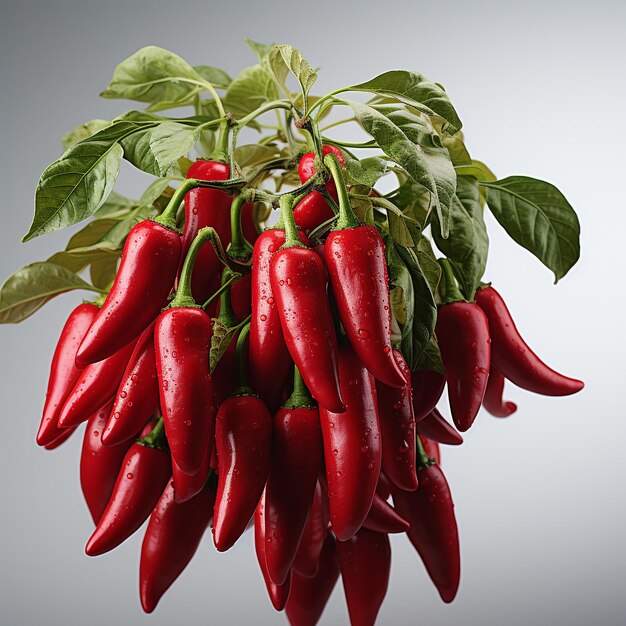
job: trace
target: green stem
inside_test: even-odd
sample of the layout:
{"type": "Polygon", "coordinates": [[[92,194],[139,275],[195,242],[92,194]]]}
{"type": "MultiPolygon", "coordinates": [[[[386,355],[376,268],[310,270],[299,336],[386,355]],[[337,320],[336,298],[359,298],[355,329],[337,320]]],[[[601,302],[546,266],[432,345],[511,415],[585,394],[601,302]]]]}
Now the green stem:
{"type": "Polygon", "coordinates": [[[161,416],[150,433],[136,442],[145,446],[162,450],[167,450],[168,448],[163,418],[161,416]]]}
{"type": "Polygon", "coordinates": [[[334,180],[337,189],[339,204],[339,217],[333,230],[342,230],[356,227],[362,225],[351,206],[347,188],[343,174],[342,168],[336,155],[330,153],[324,159],[324,163],[330,171],[334,180]]]}
{"type": "Polygon", "coordinates": [[[154,221],[163,225],[173,230],[177,230],[176,217],[178,209],[186,194],[195,187],[193,179],[185,179],[176,189],[165,209],[163,211],[154,221]]]}
{"type": "Polygon", "coordinates": [[[222,282],[222,284],[209,298],[202,306],[203,309],[205,309],[218,297],[222,295],[226,291],[230,289],[228,288],[242,276],[240,273],[234,271],[229,268],[225,268],[230,272],[230,276],[226,282],[222,282]]]}
{"type": "Polygon", "coordinates": [[[267,112],[277,109],[284,109],[290,111],[292,106],[290,100],[276,100],[261,106],[236,122],[236,127],[241,127],[245,126],[259,116],[267,112]]]}
{"type": "Polygon", "coordinates": [[[420,468],[425,468],[435,463],[434,459],[431,459],[426,453],[422,443],[420,439],[419,435],[416,435],[416,449],[417,463],[420,468]]]}
{"type": "Polygon", "coordinates": [[[315,404],[297,367],[294,366],[294,371],[293,392],[284,404],[283,406],[287,408],[313,407],[315,404]]]}
{"type": "Polygon", "coordinates": [[[231,204],[230,215],[231,243],[227,251],[228,256],[233,259],[248,261],[251,257],[253,247],[245,238],[243,234],[241,218],[242,208],[246,201],[245,194],[236,195],[231,204]]]}
{"type": "Polygon", "coordinates": [[[228,119],[225,119],[220,121],[217,143],[215,148],[210,157],[211,160],[223,163],[229,163],[229,151],[230,129],[230,125],[228,119]]]}
{"type": "Polygon", "coordinates": [[[191,285],[191,279],[196,258],[203,245],[216,236],[215,230],[211,227],[206,227],[199,230],[190,247],[185,258],[179,280],[176,294],[173,300],[169,306],[170,308],[187,307],[201,308],[195,301],[192,294],[191,285]]]}
{"type": "Polygon", "coordinates": [[[230,287],[237,278],[232,278],[237,274],[228,268],[225,268],[222,274],[222,292],[220,298],[220,309],[218,318],[226,327],[230,328],[234,327],[238,324],[238,320],[234,312],[232,305],[231,291],[230,287]]]}
{"type": "Polygon", "coordinates": [[[301,242],[293,214],[294,198],[291,194],[284,194],[279,200],[280,212],[281,210],[282,225],[285,231],[286,237],[285,244],[280,248],[282,249],[294,247],[307,247],[301,242]]]}
{"type": "Polygon", "coordinates": [[[466,301],[461,293],[457,285],[452,266],[448,259],[443,258],[438,260],[443,270],[444,284],[444,292],[443,303],[445,304],[462,301],[466,301]]]}
{"type": "Polygon", "coordinates": [[[248,383],[247,361],[246,357],[247,343],[250,331],[250,323],[247,323],[241,330],[237,339],[236,348],[237,388],[234,395],[251,394],[252,391],[248,383]]]}

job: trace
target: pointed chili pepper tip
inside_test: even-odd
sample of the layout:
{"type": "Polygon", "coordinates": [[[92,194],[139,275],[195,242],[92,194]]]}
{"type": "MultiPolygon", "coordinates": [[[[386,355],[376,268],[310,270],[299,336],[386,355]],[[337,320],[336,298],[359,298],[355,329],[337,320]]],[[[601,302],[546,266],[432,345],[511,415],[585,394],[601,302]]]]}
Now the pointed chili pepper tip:
{"type": "Polygon", "coordinates": [[[86,545],[85,550],[86,555],[93,557],[103,554],[107,551],[104,547],[99,534],[96,530],[92,535],[88,541],[86,545]]]}
{"type": "Polygon", "coordinates": [[[140,592],[140,599],[143,611],[148,614],[152,613],[155,609],[160,599],[161,598],[156,598],[144,590],[142,589],[140,592]]]}

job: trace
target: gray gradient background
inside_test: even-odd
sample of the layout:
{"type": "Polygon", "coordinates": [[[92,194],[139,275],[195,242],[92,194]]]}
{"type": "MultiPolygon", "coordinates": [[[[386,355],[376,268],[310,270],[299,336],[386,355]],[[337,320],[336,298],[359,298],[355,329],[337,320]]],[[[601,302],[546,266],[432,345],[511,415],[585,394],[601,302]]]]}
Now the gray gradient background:
{"type": "MultiPolygon", "coordinates": [[[[568,399],[542,398],[511,387],[507,395],[521,405],[516,417],[502,422],[482,414],[461,448],[443,450],[443,463],[453,489],[462,542],[462,583],[454,605],[443,606],[407,540],[394,537],[391,586],[379,617],[382,625],[615,625],[626,623],[624,455],[624,340],[623,235],[626,225],[623,188],[626,96],[624,84],[626,10],[623,2],[406,2],[334,4],[332,17],[317,4],[230,2],[215,10],[210,2],[68,2],[23,2],[3,7],[0,23],[2,228],[0,234],[0,277],[61,248],[68,233],[51,234],[24,246],[18,242],[31,221],[33,188],[42,169],[60,154],[59,136],[77,123],[96,117],[109,118],[135,105],[97,98],[117,63],[143,45],[156,44],[172,49],[192,63],[215,64],[234,73],[254,60],[241,38],[292,42],[322,69],[316,92],[367,79],[390,68],[417,69],[446,86],[465,124],[468,145],[475,158],[484,159],[498,175],[525,174],[555,182],[578,210],[582,225],[582,262],[555,288],[550,275],[530,254],[511,243],[490,217],[491,257],[486,277],[500,286],[526,336],[548,362],[587,381],[585,391],[568,399]]],[[[142,615],[136,594],[140,533],[110,555],[88,560],[82,548],[92,528],[78,483],[79,436],[52,454],[38,449],[34,443],[51,353],[64,318],[80,295],[60,297],[23,325],[0,328],[1,405],[0,624],[5,625],[153,624],[279,624],[285,619],[271,610],[256,564],[250,533],[227,555],[216,554],[207,535],[191,565],[151,617],[142,615]]],[[[338,585],[322,622],[326,624],[346,624],[343,591],[338,585]]],[[[119,190],[134,195],[148,180],[125,164],[119,190]]]]}

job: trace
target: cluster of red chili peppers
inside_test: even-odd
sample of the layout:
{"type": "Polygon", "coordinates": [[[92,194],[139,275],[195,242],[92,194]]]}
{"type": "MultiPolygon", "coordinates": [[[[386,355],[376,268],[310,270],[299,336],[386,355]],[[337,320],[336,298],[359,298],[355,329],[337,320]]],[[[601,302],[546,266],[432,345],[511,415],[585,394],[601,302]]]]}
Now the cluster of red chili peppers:
{"type": "MultiPolygon", "coordinates": [[[[96,527],[85,548],[92,557],[116,548],[149,519],[141,548],[140,595],[144,611],[151,612],[191,559],[210,524],[216,549],[226,551],[253,525],[257,558],[272,604],[298,626],[316,624],[340,574],[352,625],[373,625],[387,589],[391,557],[389,533],[407,533],[444,602],[452,602],[458,590],[460,571],[459,541],[451,492],[440,465],[440,444],[458,445],[482,406],[497,418],[511,415],[517,406],[502,399],[505,378],[525,389],[545,395],[567,395],[582,389],[583,383],[554,372],[535,355],[520,336],[501,296],[491,285],[479,289],[472,303],[462,298],[450,265],[443,259],[445,286],[435,329],[446,373],[410,370],[401,352],[391,343],[392,318],[385,247],[377,227],[361,224],[350,206],[342,172],[343,156],[337,148],[324,147],[322,161],[310,152],[301,157],[298,172],[303,183],[325,170],[321,185],[300,198],[280,196],[281,219],[276,226],[258,234],[247,198],[215,188],[197,187],[186,193],[184,231],[176,229],[177,195],[158,219],[141,221],[129,232],[115,282],[102,302],[80,304],[69,316],[54,354],[38,443],[51,450],[61,444],[82,421],[87,421],[80,466],[81,487],[96,527]],[[231,340],[212,369],[211,348],[217,326],[231,340]],[[446,385],[455,429],[435,408],[446,385]],[[336,202],[339,214],[329,233],[309,239],[308,234],[335,217],[336,202]]],[[[231,176],[228,164],[199,160],[188,171],[190,181],[225,181],[231,176]]]]}

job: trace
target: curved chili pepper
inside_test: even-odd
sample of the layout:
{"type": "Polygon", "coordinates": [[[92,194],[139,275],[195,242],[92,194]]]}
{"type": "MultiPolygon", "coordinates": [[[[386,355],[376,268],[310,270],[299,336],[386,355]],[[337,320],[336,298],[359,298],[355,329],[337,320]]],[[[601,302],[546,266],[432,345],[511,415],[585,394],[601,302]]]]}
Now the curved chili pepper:
{"type": "Polygon", "coordinates": [[[418,422],[427,416],[436,406],[442,394],[445,387],[446,381],[445,375],[435,371],[426,370],[413,371],[411,376],[414,412],[416,422],[418,422]]]}
{"type": "MultiPolygon", "coordinates": [[[[251,326],[249,342],[249,365],[252,388],[260,393],[272,410],[277,408],[281,400],[281,395],[291,371],[292,363],[283,335],[278,309],[270,281],[270,260],[286,241],[286,235],[284,230],[271,229],[261,233],[253,248],[251,281],[252,285],[252,303],[251,326]]],[[[300,240],[306,244],[309,240],[300,232],[300,240]]]]}
{"type": "Polygon", "coordinates": [[[81,373],[79,378],[66,400],[59,415],[58,423],[59,427],[64,428],[75,426],[86,420],[114,397],[134,348],[134,341],[101,362],[89,364],[81,373]]]}
{"type": "Polygon", "coordinates": [[[65,442],[75,431],[77,427],[70,427],[59,431],[59,435],[47,444],[43,448],[50,451],[57,448],[65,442]]]}
{"type": "Polygon", "coordinates": [[[146,613],[151,613],[156,607],[160,599],[191,561],[212,518],[215,490],[214,486],[208,485],[191,499],[183,503],[176,503],[173,484],[169,482],[158,501],[153,511],[142,543],[140,565],[140,596],[142,607],[146,613]]]}
{"type": "Polygon", "coordinates": [[[376,493],[381,496],[383,500],[387,501],[391,494],[391,483],[382,470],[381,471],[377,484],[376,493]]]}
{"type": "Polygon", "coordinates": [[[291,588],[285,609],[290,626],[315,626],[321,617],[339,576],[339,565],[334,538],[329,534],[324,543],[317,562],[315,574],[311,577],[304,576],[295,571],[291,575],[291,588]]]}
{"type": "Polygon", "coordinates": [[[350,343],[362,362],[372,375],[389,386],[401,388],[407,384],[393,356],[391,344],[391,313],[384,243],[377,229],[373,226],[361,225],[350,205],[341,170],[334,156],[330,155],[324,160],[338,183],[340,216],[333,230],[327,237],[325,245],[325,257],[330,282],[341,322],[350,343]]]}
{"type": "Polygon", "coordinates": [[[273,581],[279,585],[284,583],[288,577],[301,541],[306,523],[311,510],[323,457],[322,440],[318,408],[313,403],[299,373],[296,368],[293,393],[282,408],[278,410],[273,419],[270,472],[267,480],[265,501],[266,561],[269,574],[273,581]]]}
{"type": "MultiPolygon", "coordinates": [[[[418,480],[420,485],[417,491],[408,493],[398,490],[394,490],[394,502],[398,511],[411,523],[407,535],[422,559],[429,575],[444,602],[449,603],[455,598],[458,589],[460,576],[460,557],[458,533],[453,503],[448,484],[440,467],[424,457],[423,464],[418,470],[418,480]]],[[[420,453],[425,457],[423,448],[420,453]]]]}
{"type": "Polygon", "coordinates": [[[154,320],[165,305],[167,297],[173,287],[181,257],[181,238],[170,222],[169,214],[164,213],[158,220],[145,220],[132,227],[126,239],[119,268],[112,287],[81,344],[76,356],[77,365],[99,362],[113,355],[139,336],[154,320]]]}
{"type": "Polygon", "coordinates": [[[313,502],[310,511],[293,564],[293,571],[305,577],[314,577],[317,573],[319,560],[323,545],[328,532],[329,515],[323,499],[326,498],[321,483],[318,481],[316,485],[313,502]]]}
{"type": "Polygon", "coordinates": [[[314,190],[305,196],[300,202],[296,204],[293,210],[294,219],[299,228],[308,233],[327,221],[334,217],[335,213],[328,203],[324,196],[320,191],[314,190]]]}
{"type": "Polygon", "coordinates": [[[159,391],[157,379],[156,360],[154,344],[154,324],[151,324],[142,334],[135,345],[119,385],[109,420],[102,434],[102,444],[109,446],[115,446],[136,436],[137,432],[146,424],[157,408],[159,401],[159,391]]]}
{"type": "Polygon", "coordinates": [[[512,402],[503,400],[503,394],[505,382],[504,376],[492,364],[490,371],[484,398],[483,399],[483,406],[492,416],[503,418],[507,417],[514,413],[517,409],[517,405],[512,402]]]}
{"type": "Polygon", "coordinates": [[[109,402],[106,406],[93,414],[89,419],[84,436],[80,461],[80,479],[83,495],[95,524],[97,525],[109,501],[125,456],[132,442],[123,442],[119,445],[111,447],[103,445],[101,436],[111,412],[112,402],[109,402]]]}
{"type": "Polygon", "coordinates": [[[159,420],[151,434],[131,446],[125,456],[109,501],[98,523],[85,548],[86,554],[90,556],[97,556],[114,549],[134,533],[150,515],[171,476],[171,464],[169,452],[164,448],[163,421],[159,420]]]}
{"type": "Polygon", "coordinates": [[[344,542],[340,541],[336,543],[337,552],[350,620],[351,626],[373,626],[387,591],[388,585],[391,561],[391,551],[388,535],[362,528],[351,538],[344,542]]]}
{"type": "Polygon", "coordinates": [[[244,275],[232,284],[231,289],[231,298],[233,311],[236,318],[241,320],[251,314],[251,273],[249,273],[244,275]]]}
{"type": "Polygon", "coordinates": [[[251,203],[245,203],[242,208],[241,215],[241,223],[243,236],[250,244],[254,244],[258,238],[260,234],[256,224],[254,205],[251,203]]]}
{"type": "Polygon", "coordinates": [[[439,307],[436,325],[436,333],[446,374],[450,407],[453,419],[457,428],[463,432],[469,429],[480,409],[485,392],[491,361],[491,342],[487,317],[480,307],[475,303],[463,301],[455,282],[450,263],[445,259],[442,263],[445,279],[445,300],[443,305],[439,307]]]}
{"type": "Polygon", "coordinates": [[[346,404],[346,411],[341,414],[333,413],[320,406],[320,418],[322,429],[331,523],[334,533],[341,542],[353,536],[362,525],[370,510],[380,473],[382,455],[374,378],[364,367],[350,346],[341,346],[339,354],[339,369],[342,395],[346,404]]]}
{"type": "Polygon", "coordinates": [[[290,591],[290,584],[291,578],[287,579],[283,585],[276,585],[269,575],[267,568],[265,550],[266,545],[265,534],[265,490],[262,495],[255,510],[254,517],[254,526],[255,548],[257,558],[262,575],[272,604],[277,611],[282,611],[285,607],[290,591]]]}
{"type": "Polygon", "coordinates": [[[394,357],[407,382],[404,388],[400,389],[388,386],[378,380],[376,384],[377,399],[382,442],[382,466],[387,478],[398,487],[410,491],[417,489],[415,457],[415,423],[411,383],[411,374],[408,366],[400,351],[394,349],[394,357]]]}
{"type": "Polygon", "coordinates": [[[428,457],[434,459],[439,466],[441,463],[441,454],[440,447],[439,443],[419,434],[420,440],[425,452],[428,457]]]}
{"type": "Polygon", "coordinates": [[[210,473],[210,456],[207,454],[199,471],[193,475],[189,475],[185,473],[179,468],[174,460],[172,460],[172,479],[174,490],[174,498],[177,503],[182,503],[188,501],[202,491],[206,484],[210,473]]]}
{"type": "Polygon", "coordinates": [[[270,260],[270,280],[286,345],[311,394],[320,405],[333,412],[341,413],[344,409],[339,388],[337,356],[338,350],[336,337],[328,299],[324,265],[318,254],[300,243],[290,206],[290,196],[282,196],[281,208],[286,234],[286,243],[270,260]]]}
{"type": "Polygon", "coordinates": [[[36,439],[38,446],[48,446],[61,437],[64,431],[58,427],[58,418],[64,404],[81,374],[81,370],[76,367],[75,360],[77,350],[84,336],[98,311],[97,305],[90,303],[84,303],[77,306],[70,314],[62,330],[52,359],[43,413],[36,439]]]}
{"type": "Polygon", "coordinates": [[[363,523],[363,527],[380,533],[389,534],[406,532],[411,525],[388,503],[376,492],[369,513],[363,523]]]}
{"type": "Polygon", "coordinates": [[[486,314],[492,339],[492,358],[495,368],[516,385],[530,391],[544,395],[559,396],[573,394],[585,387],[582,381],[567,377],[550,368],[534,353],[521,336],[502,297],[492,286],[476,290],[475,301],[486,314]]]}
{"type": "Polygon", "coordinates": [[[419,433],[432,440],[442,444],[451,445],[459,445],[463,443],[463,438],[446,419],[442,415],[435,407],[425,418],[421,420],[417,426],[419,433]]]}

